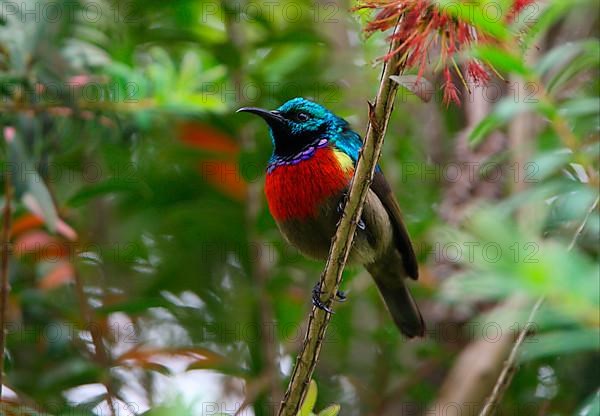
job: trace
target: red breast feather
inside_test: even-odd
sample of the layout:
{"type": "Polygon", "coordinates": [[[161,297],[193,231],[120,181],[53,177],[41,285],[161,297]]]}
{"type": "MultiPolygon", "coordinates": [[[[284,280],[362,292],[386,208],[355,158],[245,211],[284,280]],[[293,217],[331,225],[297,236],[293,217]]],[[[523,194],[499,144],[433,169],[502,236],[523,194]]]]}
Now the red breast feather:
{"type": "Polygon", "coordinates": [[[285,165],[279,166],[266,176],[265,191],[267,200],[271,214],[277,220],[300,219],[314,217],[318,215],[320,204],[325,200],[342,192],[347,186],[353,172],[351,169],[346,170],[341,167],[337,157],[331,148],[326,147],[317,150],[311,158],[294,165],[285,165]]]}

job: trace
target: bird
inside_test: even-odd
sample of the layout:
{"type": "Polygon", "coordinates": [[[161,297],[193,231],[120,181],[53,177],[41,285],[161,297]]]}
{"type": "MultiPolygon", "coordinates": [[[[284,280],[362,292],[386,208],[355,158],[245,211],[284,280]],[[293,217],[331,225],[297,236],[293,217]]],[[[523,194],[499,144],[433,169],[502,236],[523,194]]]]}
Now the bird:
{"type": "MultiPolygon", "coordinates": [[[[274,150],[267,164],[264,191],[270,212],[284,238],[304,255],[315,260],[327,260],[331,243],[343,210],[343,206],[363,143],[362,138],[353,130],[348,122],[314,101],[299,97],[289,100],[274,111],[250,106],[236,111],[250,113],[263,119],[267,125],[274,150]]],[[[378,164],[369,189],[347,263],[363,265],[373,278],[393,321],[403,335],[409,338],[425,336],[425,323],[420,311],[407,286],[407,279],[418,280],[418,265],[413,246],[403,219],[399,205],[378,164]]],[[[320,300],[318,282],[313,291],[313,305],[330,311],[320,300]]],[[[345,300],[345,293],[339,292],[339,300],[345,300]]]]}

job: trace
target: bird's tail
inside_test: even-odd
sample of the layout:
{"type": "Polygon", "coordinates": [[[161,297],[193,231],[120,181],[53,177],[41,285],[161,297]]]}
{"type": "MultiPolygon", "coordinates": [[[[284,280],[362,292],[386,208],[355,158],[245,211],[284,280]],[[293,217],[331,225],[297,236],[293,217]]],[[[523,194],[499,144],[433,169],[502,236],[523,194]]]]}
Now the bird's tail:
{"type": "Polygon", "coordinates": [[[378,287],[380,293],[396,325],[404,335],[411,338],[425,335],[425,324],[421,314],[417,305],[409,291],[405,283],[406,276],[401,261],[396,261],[396,259],[388,259],[388,261],[379,261],[367,266],[367,269],[374,279],[378,287]]]}

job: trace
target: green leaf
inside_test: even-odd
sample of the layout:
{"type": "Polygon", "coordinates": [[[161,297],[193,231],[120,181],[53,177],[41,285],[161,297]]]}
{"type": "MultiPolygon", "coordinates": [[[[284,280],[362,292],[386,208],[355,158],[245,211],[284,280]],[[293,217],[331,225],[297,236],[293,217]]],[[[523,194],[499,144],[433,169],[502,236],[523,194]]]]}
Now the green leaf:
{"type": "Polygon", "coordinates": [[[528,166],[531,166],[531,170],[526,173],[526,180],[531,183],[536,183],[549,177],[565,166],[565,164],[570,160],[571,155],[567,153],[559,151],[552,151],[539,154],[532,160],[528,166]]]}
{"type": "Polygon", "coordinates": [[[543,5],[545,8],[540,14],[535,17],[536,22],[524,35],[521,40],[523,50],[530,50],[538,37],[546,33],[550,28],[554,24],[568,13],[577,7],[593,1],[588,0],[576,0],[568,1],[556,0],[554,1],[548,2],[548,6],[543,5]]]}
{"type": "Polygon", "coordinates": [[[512,119],[519,114],[531,111],[533,112],[538,111],[546,112],[539,102],[533,102],[521,101],[515,102],[513,98],[507,97],[500,101],[494,108],[493,112],[482,120],[473,130],[469,136],[470,145],[473,147],[477,146],[479,143],[495,130],[512,119]]]}
{"type": "Polygon", "coordinates": [[[551,93],[556,91],[578,75],[585,71],[596,71],[600,61],[598,54],[598,42],[592,42],[582,45],[580,52],[569,61],[568,61],[546,82],[548,92],[551,93]]]}
{"type": "Polygon", "coordinates": [[[558,46],[547,52],[540,60],[535,67],[535,71],[540,77],[557,68],[560,68],[586,50],[590,48],[597,47],[597,40],[587,40],[579,42],[569,42],[558,46]]]}
{"type": "Polygon", "coordinates": [[[530,74],[532,71],[523,64],[523,58],[520,56],[514,55],[504,50],[492,46],[482,45],[484,46],[479,46],[473,49],[473,55],[477,58],[488,63],[501,72],[514,73],[525,76],[530,74]]]}
{"type": "Polygon", "coordinates": [[[565,354],[572,354],[577,352],[598,350],[600,347],[600,330],[596,328],[594,329],[568,330],[554,332],[546,334],[536,335],[531,342],[524,344],[523,352],[519,360],[522,362],[530,361],[541,357],[554,356],[565,354]]]}
{"type": "Polygon", "coordinates": [[[84,187],[78,191],[69,199],[68,204],[73,207],[78,207],[84,204],[94,198],[108,195],[116,193],[136,193],[143,197],[147,197],[152,193],[149,187],[139,181],[133,181],[128,179],[112,178],[105,181],[92,185],[84,187]]]}
{"type": "Polygon", "coordinates": [[[316,382],[313,380],[311,380],[308,391],[306,395],[300,410],[297,416],[309,416],[312,414],[317,398],[318,390],[316,382]]]}
{"type": "Polygon", "coordinates": [[[593,393],[589,397],[580,408],[576,414],[578,416],[595,416],[600,414],[600,390],[598,390],[593,393]]]}
{"type": "MultiPolygon", "coordinates": [[[[189,405],[185,404],[183,399],[178,396],[173,399],[170,399],[167,404],[162,404],[151,409],[143,413],[144,416],[192,416],[194,413],[189,405]]],[[[220,412],[218,413],[213,413],[217,416],[225,416],[220,412]]]]}
{"type": "Polygon", "coordinates": [[[473,130],[470,134],[469,137],[470,146],[474,148],[478,145],[491,133],[498,128],[502,126],[502,121],[499,117],[492,113],[479,122],[479,123],[473,130]]]}
{"type": "Polygon", "coordinates": [[[140,313],[149,310],[150,308],[163,307],[169,307],[169,302],[163,298],[159,297],[141,297],[139,298],[133,299],[121,302],[117,302],[100,307],[96,310],[100,315],[106,316],[116,312],[124,312],[130,314],[140,313]]]}
{"type": "Polygon", "coordinates": [[[25,205],[29,207],[32,211],[36,213],[38,206],[41,211],[45,224],[51,232],[56,232],[56,227],[58,220],[58,214],[51,196],[45,184],[40,176],[35,171],[35,175],[30,176],[28,181],[28,191],[23,195],[22,199],[25,205]]]}
{"type": "Polygon", "coordinates": [[[333,404],[324,409],[320,412],[319,411],[318,416],[337,416],[341,408],[342,407],[338,404],[333,404]]]}
{"type": "Polygon", "coordinates": [[[574,117],[594,115],[600,113],[600,98],[596,97],[585,97],[568,101],[559,107],[559,112],[563,114],[566,117],[574,117]]]}
{"type": "Polygon", "coordinates": [[[13,184],[14,184],[17,196],[21,198],[26,206],[33,212],[43,217],[46,225],[50,231],[55,232],[58,219],[58,214],[51,196],[46,186],[44,181],[37,171],[35,164],[30,159],[22,143],[20,134],[15,132],[13,138],[7,139],[8,149],[9,167],[13,184]]]}

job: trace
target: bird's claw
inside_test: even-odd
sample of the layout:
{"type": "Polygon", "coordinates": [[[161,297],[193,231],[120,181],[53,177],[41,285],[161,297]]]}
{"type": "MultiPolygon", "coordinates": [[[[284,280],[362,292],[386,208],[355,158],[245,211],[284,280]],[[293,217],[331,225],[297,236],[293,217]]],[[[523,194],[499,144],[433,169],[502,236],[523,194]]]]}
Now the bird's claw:
{"type": "MultiPolygon", "coordinates": [[[[336,313],[331,309],[323,302],[321,300],[320,295],[324,293],[320,288],[320,282],[317,282],[313,288],[312,293],[312,304],[318,308],[332,314],[336,313]]],[[[343,302],[347,300],[347,296],[344,291],[337,290],[335,297],[335,299],[340,302],[343,302]]]]}
{"type": "Polygon", "coordinates": [[[347,296],[345,292],[345,291],[338,290],[336,293],[336,300],[340,302],[344,302],[347,300],[347,296]]]}
{"type": "Polygon", "coordinates": [[[357,227],[362,230],[364,231],[366,228],[366,226],[363,220],[361,219],[363,218],[360,218],[357,224],[357,227]]]}
{"type": "MultiPolygon", "coordinates": [[[[346,194],[345,192],[344,195],[340,201],[337,206],[337,211],[340,215],[343,214],[344,208],[344,202],[346,194]]],[[[362,231],[366,230],[366,226],[362,218],[362,217],[358,220],[357,225],[357,227],[362,231]]]]}

